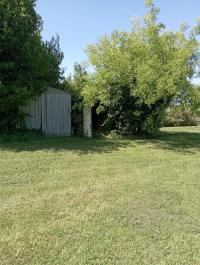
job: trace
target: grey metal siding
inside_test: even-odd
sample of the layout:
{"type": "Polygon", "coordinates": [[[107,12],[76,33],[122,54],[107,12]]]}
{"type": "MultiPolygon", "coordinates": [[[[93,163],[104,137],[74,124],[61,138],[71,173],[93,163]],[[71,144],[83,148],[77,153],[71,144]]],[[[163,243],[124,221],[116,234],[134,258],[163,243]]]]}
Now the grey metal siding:
{"type": "Polygon", "coordinates": [[[28,115],[26,122],[26,127],[30,129],[40,129],[41,127],[42,132],[46,135],[67,136],[71,136],[71,95],[63,91],[51,88],[52,89],[48,89],[46,93],[42,94],[39,98],[35,100],[30,102],[26,107],[23,107],[23,109],[28,115]]]}

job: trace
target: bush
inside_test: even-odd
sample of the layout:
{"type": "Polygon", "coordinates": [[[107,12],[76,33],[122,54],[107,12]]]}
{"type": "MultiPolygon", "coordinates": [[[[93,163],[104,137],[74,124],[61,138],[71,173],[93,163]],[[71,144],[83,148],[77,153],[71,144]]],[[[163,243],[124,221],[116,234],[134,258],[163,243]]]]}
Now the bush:
{"type": "Polygon", "coordinates": [[[174,109],[169,109],[167,112],[167,114],[164,122],[164,126],[170,127],[187,126],[197,126],[199,123],[198,117],[191,111],[189,110],[183,110],[176,108],[172,108],[174,109]]]}
{"type": "Polygon", "coordinates": [[[16,130],[11,133],[6,133],[1,131],[0,134],[0,144],[3,143],[20,142],[28,142],[32,140],[36,140],[40,139],[44,137],[39,130],[23,130],[20,129],[16,130]]]}

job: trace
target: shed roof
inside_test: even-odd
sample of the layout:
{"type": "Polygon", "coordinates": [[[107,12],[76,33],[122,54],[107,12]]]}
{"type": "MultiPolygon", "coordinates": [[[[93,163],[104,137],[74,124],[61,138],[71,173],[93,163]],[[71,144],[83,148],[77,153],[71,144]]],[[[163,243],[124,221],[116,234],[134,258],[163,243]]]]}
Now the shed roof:
{"type": "Polygon", "coordinates": [[[63,90],[50,87],[49,86],[45,92],[45,94],[69,94],[70,96],[70,92],[65,91],[63,90]]]}

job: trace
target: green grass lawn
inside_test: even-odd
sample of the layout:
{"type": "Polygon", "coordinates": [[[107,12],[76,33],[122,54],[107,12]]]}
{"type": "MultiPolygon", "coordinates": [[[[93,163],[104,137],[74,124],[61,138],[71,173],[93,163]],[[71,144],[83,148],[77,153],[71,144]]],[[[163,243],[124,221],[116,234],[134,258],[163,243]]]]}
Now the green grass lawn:
{"type": "Polygon", "coordinates": [[[0,265],[17,265],[65,264],[74,265],[88,264],[121,265],[125,264],[136,265],[200,265],[200,128],[190,128],[163,129],[159,134],[152,138],[146,139],[128,139],[106,138],[91,139],[73,138],[51,138],[35,137],[30,140],[17,138],[10,142],[4,137],[0,137],[0,265]]]}

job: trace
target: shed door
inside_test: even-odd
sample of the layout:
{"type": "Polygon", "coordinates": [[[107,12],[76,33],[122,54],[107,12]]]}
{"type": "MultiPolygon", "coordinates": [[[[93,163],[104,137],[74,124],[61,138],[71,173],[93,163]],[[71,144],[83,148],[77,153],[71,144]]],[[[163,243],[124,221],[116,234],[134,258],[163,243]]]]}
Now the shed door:
{"type": "Polygon", "coordinates": [[[45,118],[43,114],[44,127],[43,125],[44,130],[43,130],[45,134],[50,135],[54,135],[61,136],[70,135],[71,133],[71,119],[70,114],[71,102],[69,102],[69,98],[68,95],[62,94],[46,94],[45,97],[46,113],[45,118]]]}

